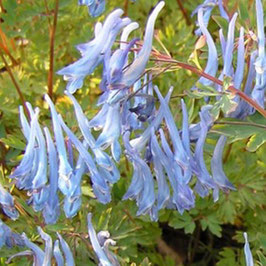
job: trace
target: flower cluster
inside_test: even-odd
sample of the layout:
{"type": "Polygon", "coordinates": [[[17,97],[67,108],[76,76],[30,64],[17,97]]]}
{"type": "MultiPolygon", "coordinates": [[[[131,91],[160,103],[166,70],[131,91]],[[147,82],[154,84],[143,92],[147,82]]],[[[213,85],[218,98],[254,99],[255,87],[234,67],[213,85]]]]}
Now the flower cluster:
{"type": "MultiPolygon", "coordinates": [[[[264,99],[266,84],[266,66],[265,43],[265,39],[263,17],[263,8],[261,0],[256,0],[257,28],[258,35],[256,36],[253,32],[249,32],[248,40],[244,40],[244,27],[240,28],[237,46],[237,56],[236,65],[234,68],[233,57],[235,48],[235,26],[238,14],[236,12],[230,20],[226,11],[222,9],[221,1],[209,1],[207,0],[193,12],[198,14],[199,34],[203,34],[205,36],[208,47],[208,60],[204,72],[214,77],[218,76],[219,80],[229,79],[234,87],[239,90],[240,90],[243,83],[243,90],[246,95],[252,97],[260,106],[264,108],[264,99]],[[218,73],[218,55],[216,47],[211,35],[208,31],[207,27],[211,12],[213,8],[218,3],[221,15],[221,16],[227,19],[229,23],[227,37],[224,36],[222,28],[219,33],[223,64],[222,72],[218,73]],[[246,82],[244,84],[245,62],[245,41],[251,41],[252,37],[258,43],[257,48],[252,51],[248,68],[248,74],[246,82]],[[252,84],[255,79],[255,85],[252,84]]],[[[248,115],[254,113],[254,109],[237,96],[232,100],[236,103],[233,108],[229,113],[228,116],[242,119],[248,115]]],[[[206,86],[214,86],[213,82],[203,77],[199,79],[200,83],[206,86]]],[[[219,92],[222,92],[223,88],[219,85],[215,85],[215,89],[219,92]]]]}
{"type": "MultiPolygon", "coordinates": [[[[21,256],[33,256],[33,265],[45,265],[47,266],[52,265],[52,258],[54,258],[58,266],[68,265],[69,266],[74,266],[75,264],[73,255],[71,250],[69,246],[62,236],[58,232],[57,235],[58,239],[53,242],[51,236],[43,231],[41,227],[37,228],[40,236],[44,242],[45,246],[44,250],[29,240],[25,233],[23,233],[20,235],[11,231],[11,229],[0,220],[0,248],[4,245],[10,248],[16,246],[23,248],[29,248],[29,249],[10,256],[6,263],[10,263],[14,258],[21,256]]],[[[109,249],[109,245],[114,245],[117,243],[111,239],[108,231],[100,231],[97,235],[93,227],[91,220],[91,212],[88,215],[88,231],[90,240],[93,248],[100,262],[100,265],[106,266],[113,265],[119,265],[118,261],[116,257],[109,249]]]]}
{"type": "MultiPolygon", "coordinates": [[[[181,100],[183,120],[182,128],[178,129],[168,104],[170,100],[173,88],[163,97],[158,87],[152,85],[152,76],[144,73],[151,52],[155,20],[164,5],[163,0],[156,5],[148,20],[143,43],[140,49],[134,49],[134,58],[129,63],[129,56],[138,39],[128,40],[129,34],[139,26],[128,18],[120,18],[123,12],[119,9],[115,10],[108,16],[103,24],[97,23],[95,27],[95,37],[90,42],[76,46],[81,53],[81,58],[58,72],[68,81],[66,94],[73,104],[79,128],[82,134],[81,140],[71,131],[57,112],[51,99],[46,94],[45,99],[50,108],[54,133],[54,141],[47,128],[42,129],[38,121],[39,108],[34,110],[27,102],[31,121],[27,121],[21,106],[20,113],[22,131],[28,142],[23,159],[10,177],[15,179],[17,187],[28,191],[29,201],[35,211],[42,211],[46,223],[55,223],[59,215],[58,189],[64,196],[64,211],[67,218],[75,216],[81,205],[81,181],[84,174],[89,174],[95,197],[103,204],[111,202],[111,186],[119,180],[120,174],[116,164],[120,159],[122,151],[120,139],[126,156],[132,165],[133,173],[131,183],[122,200],[135,199],[138,207],[137,215],[149,214],[152,220],[158,220],[158,211],[163,208],[175,208],[181,213],[195,207],[195,193],[205,198],[211,191],[215,202],[219,197],[219,190],[226,192],[236,189],[226,177],[222,165],[222,156],[227,137],[221,136],[218,140],[212,156],[210,173],[205,164],[204,155],[204,145],[208,131],[214,123],[214,118],[211,114],[212,105],[203,106],[199,112],[200,122],[190,125],[185,102],[181,100]],[[100,87],[103,92],[99,99],[98,104],[102,109],[89,121],[72,93],[82,87],[84,78],[91,73],[99,64],[103,64],[102,81],[100,87]],[[113,51],[112,47],[117,36],[122,29],[120,48],[113,51]],[[97,139],[93,137],[92,129],[101,131],[97,139]],[[80,154],[75,161],[73,148],[80,154]],[[196,186],[191,186],[193,175],[196,179],[196,186]],[[195,142],[195,148],[193,152],[191,147],[195,142]],[[154,103],[159,99],[159,107],[154,103]],[[63,133],[67,135],[66,142],[63,133]]],[[[243,82],[244,70],[244,31],[241,27],[238,44],[236,69],[234,70],[232,59],[234,44],[234,31],[237,14],[229,21],[228,35],[226,40],[221,30],[220,34],[224,66],[218,79],[229,77],[238,90],[243,82]]],[[[204,72],[216,77],[218,68],[218,54],[213,40],[204,23],[204,6],[197,10],[200,31],[205,35],[210,55],[204,72]]],[[[253,111],[236,96],[234,100],[237,107],[227,115],[234,117],[242,117],[253,111]]],[[[246,86],[251,93],[249,85],[255,72],[252,64],[246,86]]],[[[207,78],[200,78],[199,82],[206,86],[214,86],[207,78]]],[[[258,9],[258,26],[260,26],[261,14],[258,9]]],[[[12,206],[12,199],[2,206],[12,206]]],[[[222,87],[216,86],[217,92],[222,91],[222,87]]],[[[263,81],[263,75],[255,81],[263,81]]],[[[257,8],[261,2],[257,0],[257,8]]],[[[251,62],[256,59],[253,55],[251,62]]],[[[253,94],[257,87],[256,83],[253,94]]]]}

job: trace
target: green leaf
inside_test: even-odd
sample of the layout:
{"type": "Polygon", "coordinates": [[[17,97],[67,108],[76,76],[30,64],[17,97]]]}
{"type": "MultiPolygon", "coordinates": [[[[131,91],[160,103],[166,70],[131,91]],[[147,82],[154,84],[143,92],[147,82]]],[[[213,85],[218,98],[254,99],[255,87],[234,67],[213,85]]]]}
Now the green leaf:
{"type": "Polygon", "coordinates": [[[233,119],[223,119],[218,122],[214,125],[212,129],[216,132],[230,137],[230,141],[233,142],[237,141],[237,140],[249,138],[248,142],[246,147],[249,152],[254,152],[266,142],[266,119],[259,115],[260,114],[256,114],[245,121],[233,119]]]}
{"type": "Polygon", "coordinates": [[[184,228],[186,234],[187,233],[191,233],[191,235],[194,231],[196,226],[195,223],[190,215],[186,212],[183,213],[183,215],[180,214],[176,212],[175,214],[174,212],[169,222],[169,226],[174,227],[172,228],[179,229],[184,228]]]}
{"type": "Polygon", "coordinates": [[[214,15],[213,14],[212,18],[217,24],[219,27],[223,29],[223,34],[224,32],[225,36],[227,35],[228,23],[228,21],[224,18],[220,16],[214,15]]]}
{"type": "Polygon", "coordinates": [[[13,135],[7,135],[7,138],[1,138],[0,141],[7,145],[8,146],[16,149],[23,150],[25,149],[25,143],[24,143],[19,139],[15,136],[13,135]]]}
{"type": "Polygon", "coordinates": [[[222,227],[220,225],[220,221],[218,219],[217,215],[214,213],[210,215],[205,217],[201,220],[200,221],[203,231],[206,230],[207,227],[211,232],[212,233],[218,237],[219,237],[223,236],[221,235],[222,227]]]}
{"type": "Polygon", "coordinates": [[[234,253],[233,249],[229,248],[224,248],[223,250],[219,252],[219,254],[221,257],[219,261],[216,265],[219,266],[226,266],[230,265],[231,266],[238,265],[235,258],[235,251],[234,253]]]}

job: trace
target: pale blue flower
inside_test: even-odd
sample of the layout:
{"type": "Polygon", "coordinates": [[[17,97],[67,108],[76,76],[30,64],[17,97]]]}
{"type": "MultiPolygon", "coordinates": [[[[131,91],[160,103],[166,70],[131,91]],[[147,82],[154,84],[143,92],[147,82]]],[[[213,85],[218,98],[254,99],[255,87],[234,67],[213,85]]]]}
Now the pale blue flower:
{"type": "Polygon", "coordinates": [[[78,3],[80,5],[86,5],[90,14],[92,17],[96,17],[100,15],[104,12],[105,8],[105,0],[79,0],[78,3]]]}
{"type": "MultiPolygon", "coordinates": [[[[81,156],[79,156],[77,163],[72,180],[71,181],[71,189],[64,199],[64,211],[67,218],[70,218],[75,216],[80,208],[82,203],[81,196],[82,192],[81,191],[81,183],[82,177],[87,170],[86,164],[85,163],[81,156]]],[[[84,147],[87,148],[87,144],[83,143],[84,147]]]]}
{"type": "Polygon", "coordinates": [[[245,232],[243,233],[245,241],[244,249],[246,264],[246,266],[253,266],[254,264],[252,255],[249,244],[248,239],[247,233],[245,232]]]}
{"type": "Polygon", "coordinates": [[[10,228],[0,219],[0,248],[4,245],[5,245],[10,248],[14,247],[12,246],[17,246],[24,247],[24,241],[20,235],[12,232],[10,228]]]}
{"type": "MultiPolygon", "coordinates": [[[[130,145],[129,141],[129,137],[130,133],[128,131],[123,134],[123,140],[125,148],[125,151],[128,158],[133,164],[134,169],[134,173],[136,170],[136,174],[135,179],[139,179],[140,178],[144,180],[140,182],[143,184],[143,185],[139,192],[138,196],[136,197],[137,201],[138,209],[137,215],[145,214],[150,212],[155,200],[154,184],[153,177],[150,170],[149,166],[146,163],[140,156],[138,152],[130,145]]],[[[125,196],[122,198],[125,199],[129,197],[125,196]]],[[[132,182],[135,181],[136,180],[132,180],[132,182]]],[[[125,193],[128,194],[130,193],[125,193]]]]}
{"type": "Polygon", "coordinates": [[[170,192],[166,179],[163,166],[161,162],[161,158],[154,147],[154,145],[158,145],[156,137],[154,133],[153,132],[151,139],[151,150],[152,154],[153,166],[158,185],[158,193],[157,200],[158,210],[162,209],[170,199],[170,192]]]}
{"type": "MultiPolygon", "coordinates": [[[[38,163],[38,168],[36,173],[32,181],[32,189],[40,189],[44,187],[47,182],[47,159],[46,150],[45,139],[42,132],[41,128],[38,122],[36,124],[36,137],[39,150],[38,154],[39,158],[38,163]]],[[[30,113],[32,119],[34,116],[34,112],[31,105],[32,104],[26,103],[26,105],[30,113]]],[[[35,108],[35,113],[39,114],[39,108],[35,108]]]]}
{"type": "Polygon", "coordinates": [[[243,79],[245,63],[245,55],[244,36],[244,29],[242,26],[240,29],[240,32],[238,44],[237,63],[236,72],[235,70],[234,79],[234,87],[240,90],[243,79]]]}
{"type": "Polygon", "coordinates": [[[95,156],[95,161],[96,159],[97,164],[107,169],[113,170],[112,169],[114,166],[109,156],[99,148],[96,147],[96,143],[95,140],[90,131],[89,125],[89,121],[88,120],[84,114],[80,106],[74,97],[70,93],[66,92],[65,91],[66,94],[71,100],[74,106],[77,120],[79,125],[79,127],[85,139],[89,146],[92,150],[95,156]]]}
{"type": "Polygon", "coordinates": [[[105,253],[101,247],[95,231],[93,227],[91,219],[92,215],[90,212],[87,217],[88,227],[88,231],[91,243],[94,250],[101,264],[101,265],[106,266],[111,266],[111,264],[108,259],[105,253]]]}
{"type": "Polygon", "coordinates": [[[45,252],[39,247],[35,244],[29,240],[25,233],[22,234],[22,239],[24,240],[25,246],[27,246],[33,253],[34,262],[33,265],[43,265],[45,254],[45,252]]]}
{"type": "Polygon", "coordinates": [[[18,218],[19,214],[15,208],[14,204],[14,200],[10,193],[4,189],[4,188],[0,183],[0,203],[5,214],[13,220],[15,220],[18,218]]]}
{"type": "Polygon", "coordinates": [[[44,128],[45,135],[46,137],[47,147],[49,162],[49,171],[50,175],[49,182],[49,196],[43,210],[43,214],[46,224],[55,224],[59,216],[60,210],[59,201],[57,193],[58,185],[58,159],[55,147],[50,134],[48,128],[44,128]]]}
{"type": "Polygon", "coordinates": [[[92,182],[96,188],[101,190],[104,193],[109,193],[109,188],[107,184],[105,179],[100,175],[98,170],[93,159],[90,154],[86,149],[84,146],[72,132],[66,125],[63,120],[61,116],[58,116],[61,125],[68,136],[79,152],[80,155],[85,162],[89,170],[91,177],[92,182]]]}
{"type": "MultiPolygon", "coordinates": [[[[162,106],[161,105],[159,109],[156,113],[154,117],[154,118],[149,125],[139,137],[130,140],[130,145],[139,152],[140,152],[143,150],[147,143],[150,139],[153,127],[156,130],[160,125],[163,119],[164,115],[164,111],[162,106]]],[[[165,98],[165,102],[168,104],[169,101],[173,91],[173,87],[171,87],[168,92],[165,98]]]]}
{"type": "Polygon", "coordinates": [[[228,179],[225,174],[223,170],[222,163],[222,157],[223,151],[226,141],[226,137],[224,136],[220,136],[219,140],[218,140],[212,156],[211,164],[212,176],[215,183],[217,184],[218,188],[222,189],[224,192],[228,192],[230,190],[236,190],[236,189],[228,179]]]}
{"type": "Polygon", "coordinates": [[[197,141],[196,145],[194,158],[197,166],[196,173],[198,180],[195,189],[198,194],[202,197],[204,197],[208,195],[210,189],[214,189],[216,186],[207,169],[204,160],[204,154],[203,150],[208,130],[206,122],[200,111],[199,115],[201,119],[200,123],[201,127],[201,132],[197,141]]]}
{"type": "Polygon", "coordinates": [[[37,124],[38,110],[31,119],[30,128],[30,134],[28,138],[28,141],[23,158],[20,163],[16,168],[10,177],[11,178],[18,178],[18,179],[23,176],[27,176],[28,177],[30,172],[31,172],[32,167],[32,163],[34,160],[34,151],[33,153],[35,142],[37,132],[36,131],[37,124]]]}
{"type": "Polygon", "coordinates": [[[121,131],[121,121],[120,106],[119,102],[114,105],[110,105],[108,106],[108,110],[106,116],[106,122],[101,133],[96,142],[96,147],[101,147],[102,149],[106,149],[107,147],[111,145],[111,149],[113,157],[116,161],[119,161],[121,152],[120,143],[119,145],[118,138],[120,137],[121,131]]]}
{"type": "Polygon", "coordinates": [[[228,29],[228,33],[226,42],[225,55],[224,59],[225,58],[223,71],[223,75],[228,76],[232,76],[232,63],[233,57],[234,43],[234,39],[235,23],[238,15],[239,14],[235,13],[230,21],[228,29]]]}
{"type": "Polygon", "coordinates": [[[169,134],[171,138],[174,149],[174,158],[184,171],[191,171],[191,165],[190,167],[189,157],[183,145],[181,138],[170,110],[166,102],[162,96],[157,86],[153,86],[157,94],[161,104],[163,110],[164,118],[166,122],[167,127],[169,131],[169,134]]]}
{"type": "Polygon", "coordinates": [[[264,108],[264,102],[266,83],[266,64],[265,43],[264,22],[263,10],[263,6],[261,0],[256,0],[256,10],[257,18],[258,46],[258,56],[255,62],[256,76],[256,83],[254,88],[252,92],[252,97],[260,106],[264,108]]]}
{"type": "Polygon", "coordinates": [[[51,264],[53,246],[52,239],[49,235],[42,230],[41,227],[36,228],[38,229],[39,234],[41,237],[45,242],[45,252],[43,261],[43,265],[50,266],[51,264]]]}
{"type": "Polygon", "coordinates": [[[67,153],[64,141],[63,133],[62,130],[55,107],[53,103],[47,94],[46,93],[45,98],[45,99],[49,106],[51,111],[52,117],[53,126],[55,137],[59,161],[59,171],[58,187],[65,196],[68,192],[69,186],[69,182],[73,174],[73,170],[69,162],[68,161],[67,153]]]}
{"type": "Polygon", "coordinates": [[[92,73],[97,66],[103,61],[104,55],[109,48],[110,50],[117,35],[122,28],[128,25],[131,21],[127,18],[121,19],[120,18],[123,13],[122,9],[117,9],[112,12],[106,19],[102,27],[98,27],[99,32],[95,35],[95,39],[85,46],[83,44],[82,58],[57,72],[59,73],[57,74],[64,75],[64,79],[68,80],[67,89],[70,93],[74,93],[77,89],[82,87],[84,78],[88,75],[92,73]],[[87,49],[84,52],[84,47],[87,49]]]}
{"type": "Polygon", "coordinates": [[[164,7],[165,3],[166,2],[162,1],[157,4],[157,5],[152,12],[147,22],[145,34],[142,48],[141,49],[134,60],[125,70],[121,79],[114,84],[113,86],[118,87],[116,86],[128,88],[134,84],[141,76],[143,72],[144,71],[149,58],[152,47],[152,43],[154,31],[154,27],[155,21],[159,13],[162,9],[164,7]]]}
{"type": "Polygon", "coordinates": [[[100,15],[104,12],[105,8],[105,0],[94,0],[92,4],[88,6],[89,12],[92,17],[96,17],[100,15]]]}
{"type": "Polygon", "coordinates": [[[54,243],[54,245],[53,254],[57,264],[57,266],[64,266],[64,259],[59,246],[59,240],[56,240],[54,243]]]}
{"type": "Polygon", "coordinates": [[[65,260],[67,266],[74,266],[75,264],[72,252],[71,251],[68,244],[67,243],[57,231],[57,235],[60,241],[61,246],[64,254],[65,260]]]}
{"type": "MultiPolygon", "coordinates": [[[[205,37],[206,37],[206,41],[208,46],[208,59],[204,72],[214,77],[215,77],[218,69],[218,57],[216,47],[211,35],[210,34],[204,22],[203,15],[203,10],[201,7],[198,12],[198,20],[200,29],[205,37]]],[[[213,82],[203,77],[201,77],[198,82],[199,82],[206,86],[209,86],[213,84],[213,82]]]]}
{"type": "Polygon", "coordinates": [[[160,160],[161,164],[162,164],[167,175],[172,188],[173,194],[171,199],[173,203],[180,213],[182,214],[185,209],[188,210],[194,207],[195,202],[195,198],[191,189],[185,184],[184,179],[181,168],[175,160],[174,158],[174,154],[171,150],[166,140],[162,130],[159,132],[161,133],[162,145],[164,153],[157,142],[156,138],[153,138],[152,144],[152,148],[153,154],[156,154],[160,160]]]}

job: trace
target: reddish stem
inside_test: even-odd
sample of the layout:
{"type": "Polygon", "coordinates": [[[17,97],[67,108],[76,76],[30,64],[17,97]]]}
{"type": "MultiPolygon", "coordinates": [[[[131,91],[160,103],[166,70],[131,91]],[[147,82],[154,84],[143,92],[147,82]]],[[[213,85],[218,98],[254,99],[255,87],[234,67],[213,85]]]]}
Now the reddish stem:
{"type": "MultiPolygon", "coordinates": [[[[223,81],[220,80],[208,74],[203,71],[199,70],[198,68],[186,63],[181,62],[171,59],[169,60],[169,57],[167,57],[168,59],[155,59],[155,61],[165,62],[168,63],[172,63],[184,69],[190,70],[190,71],[195,73],[208,79],[219,85],[223,86],[223,81]]],[[[233,86],[230,86],[226,89],[235,95],[237,95],[252,106],[254,108],[265,117],[266,117],[266,110],[263,109],[258,103],[248,96],[243,92],[237,89],[233,86]]],[[[159,57],[163,58],[162,56],[159,57]]]]}
{"type": "Polygon", "coordinates": [[[27,108],[25,103],[25,99],[19,86],[9,66],[3,54],[2,53],[1,51],[0,54],[0,55],[5,65],[6,70],[7,70],[10,77],[16,89],[22,103],[24,111],[29,119],[29,116],[30,118],[29,112],[27,108]]]}
{"type": "Polygon", "coordinates": [[[187,25],[189,25],[187,26],[191,25],[191,22],[186,10],[183,5],[181,0],[177,0],[177,3],[182,13],[187,25]]]}

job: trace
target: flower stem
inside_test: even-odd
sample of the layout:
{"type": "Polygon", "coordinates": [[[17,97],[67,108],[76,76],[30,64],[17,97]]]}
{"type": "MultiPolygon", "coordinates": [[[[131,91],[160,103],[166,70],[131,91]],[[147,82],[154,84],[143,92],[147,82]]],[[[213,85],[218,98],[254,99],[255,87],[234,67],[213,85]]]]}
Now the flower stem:
{"type": "Polygon", "coordinates": [[[21,90],[11,70],[3,54],[2,53],[1,51],[0,54],[0,55],[4,63],[6,69],[14,85],[19,96],[23,106],[24,111],[29,119],[29,116],[30,118],[29,112],[27,108],[25,103],[25,99],[21,90]]]}
{"type": "MultiPolygon", "coordinates": [[[[163,59],[165,58],[160,59],[156,58],[157,59],[150,59],[152,60],[162,62],[175,64],[175,65],[184,69],[190,70],[191,72],[195,73],[200,76],[204,77],[210,80],[219,85],[223,86],[223,81],[220,80],[210,75],[199,69],[198,68],[186,63],[181,62],[173,59],[163,59]]],[[[230,86],[226,89],[235,95],[237,95],[245,101],[260,113],[265,117],[266,117],[266,110],[265,110],[255,101],[243,92],[237,89],[233,86],[230,86]]]]}

